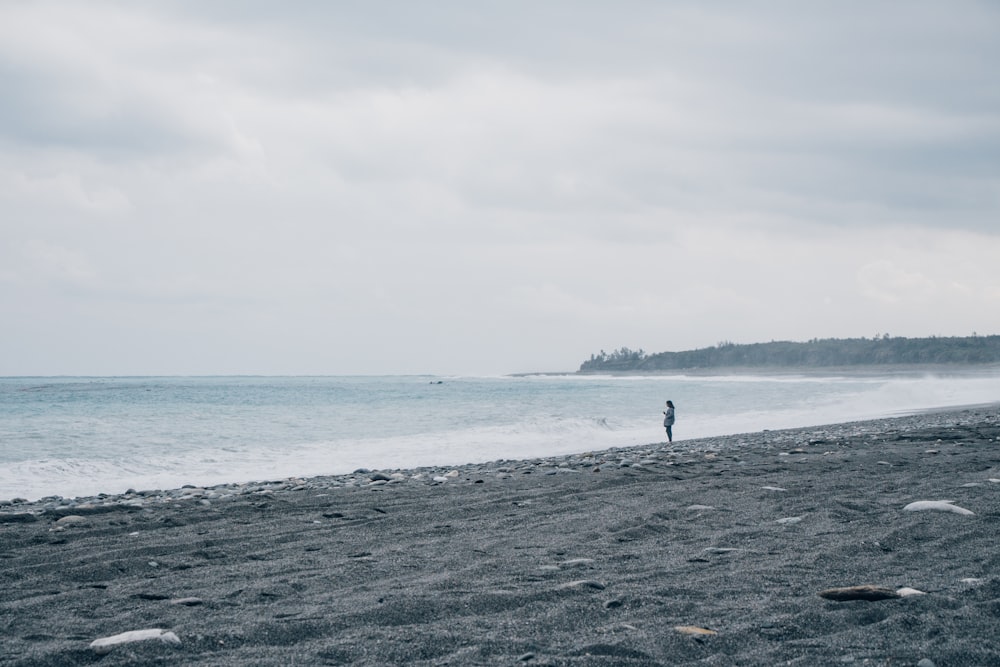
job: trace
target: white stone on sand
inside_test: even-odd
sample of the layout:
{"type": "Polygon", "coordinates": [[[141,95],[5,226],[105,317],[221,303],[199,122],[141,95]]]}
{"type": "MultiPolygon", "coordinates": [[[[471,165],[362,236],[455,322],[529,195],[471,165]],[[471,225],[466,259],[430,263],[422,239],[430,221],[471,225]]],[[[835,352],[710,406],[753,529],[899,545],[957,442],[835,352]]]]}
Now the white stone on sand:
{"type": "Polygon", "coordinates": [[[924,591],[908,587],[904,587],[896,590],[896,593],[901,597],[908,597],[922,595],[927,595],[924,591]]]}
{"type": "Polygon", "coordinates": [[[56,524],[64,526],[67,525],[81,525],[89,523],[89,521],[86,517],[78,515],[67,515],[57,520],[56,524]]]}
{"type": "Polygon", "coordinates": [[[137,641],[158,640],[164,643],[175,645],[180,645],[181,641],[175,633],[156,628],[124,632],[119,634],[94,640],[89,646],[98,654],[105,654],[109,652],[116,646],[137,641]]]}
{"type": "Polygon", "coordinates": [[[975,515],[972,511],[953,504],[954,501],[947,500],[929,501],[914,501],[903,508],[904,511],[937,511],[950,512],[962,515],[975,515]]]}

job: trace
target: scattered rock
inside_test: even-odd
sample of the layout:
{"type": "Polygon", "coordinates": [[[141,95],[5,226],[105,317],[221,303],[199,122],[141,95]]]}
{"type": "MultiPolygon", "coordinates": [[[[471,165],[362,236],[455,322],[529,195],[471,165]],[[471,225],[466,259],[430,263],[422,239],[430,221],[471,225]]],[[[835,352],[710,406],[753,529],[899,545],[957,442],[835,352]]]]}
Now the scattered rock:
{"type": "Polygon", "coordinates": [[[970,516],[975,514],[971,511],[953,504],[954,501],[946,500],[938,501],[918,501],[910,503],[903,508],[904,511],[937,511],[948,512],[970,516]]]}
{"type": "Polygon", "coordinates": [[[692,625],[680,625],[678,626],[674,626],[674,630],[682,634],[694,636],[707,636],[718,635],[717,631],[692,625]]]}
{"type": "Polygon", "coordinates": [[[577,580],[575,581],[567,582],[558,586],[557,590],[577,589],[586,588],[597,590],[605,590],[606,585],[595,580],[577,580]]]}
{"type": "Polygon", "coordinates": [[[896,590],[896,593],[901,597],[909,597],[913,596],[926,595],[924,591],[908,587],[904,587],[896,590]]]}
{"type": "Polygon", "coordinates": [[[797,516],[795,517],[787,517],[776,520],[775,522],[779,524],[785,525],[789,525],[798,523],[802,521],[804,517],[802,516],[797,516]]]}
{"type": "Polygon", "coordinates": [[[100,655],[106,654],[119,645],[138,641],[157,640],[167,644],[180,645],[181,641],[175,633],[159,629],[146,629],[125,632],[115,635],[94,640],[89,646],[96,653],[100,655]]]}
{"type": "Polygon", "coordinates": [[[66,515],[54,522],[58,525],[66,526],[69,525],[81,525],[89,523],[89,521],[86,517],[79,515],[66,515]]]}
{"type": "Polygon", "coordinates": [[[868,585],[855,586],[827,589],[818,593],[821,598],[837,601],[852,601],[856,600],[873,601],[901,598],[900,594],[895,590],[868,585]]]}

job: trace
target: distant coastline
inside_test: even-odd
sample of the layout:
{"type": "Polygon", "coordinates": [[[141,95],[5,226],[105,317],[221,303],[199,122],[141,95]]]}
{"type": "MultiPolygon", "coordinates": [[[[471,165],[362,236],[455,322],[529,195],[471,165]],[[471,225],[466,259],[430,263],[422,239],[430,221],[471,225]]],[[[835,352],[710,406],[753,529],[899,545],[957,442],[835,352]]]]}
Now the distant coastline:
{"type": "Polygon", "coordinates": [[[853,373],[862,372],[876,374],[895,373],[964,372],[1000,369],[1000,336],[906,338],[884,336],[867,339],[816,339],[806,342],[773,341],[768,343],[742,344],[723,342],[713,347],[676,352],[663,352],[652,354],[623,347],[610,353],[602,351],[581,364],[575,374],[652,375],[680,372],[713,375],[724,374],[853,373]]]}
{"type": "Polygon", "coordinates": [[[908,364],[886,365],[820,366],[761,366],[699,367],[679,369],[651,370],[555,371],[510,373],[508,377],[604,376],[615,377],[630,377],[679,375],[698,377],[749,376],[808,376],[825,377],[836,376],[859,377],[880,377],[893,376],[906,377],[932,375],[948,376],[993,375],[1000,373],[1000,362],[988,364],[908,364]]]}

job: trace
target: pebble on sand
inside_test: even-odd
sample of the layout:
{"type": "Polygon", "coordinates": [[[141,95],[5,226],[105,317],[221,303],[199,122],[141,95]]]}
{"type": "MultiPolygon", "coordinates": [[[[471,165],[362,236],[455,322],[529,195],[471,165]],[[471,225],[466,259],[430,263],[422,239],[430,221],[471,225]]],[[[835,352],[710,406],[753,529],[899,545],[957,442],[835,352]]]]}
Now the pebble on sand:
{"type": "Polygon", "coordinates": [[[89,523],[89,521],[86,517],[79,515],[67,515],[57,520],[55,523],[62,526],[71,525],[81,525],[89,523]]]}
{"type": "Polygon", "coordinates": [[[857,586],[843,587],[827,589],[819,592],[818,595],[823,598],[838,601],[852,601],[856,600],[873,601],[901,598],[901,595],[896,591],[891,589],[869,585],[859,585],[857,586]]]}
{"type": "Polygon", "coordinates": [[[709,629],[691,625],[680,625],[673,628],[676,632],[687,635],[698,636],[709,636],[718,634],[716,631],[709,629]]]}
{"type": "Polygon", "coordinates": [[[896,590],[896,593],[901,597],[909,597],[913,596],[926,595],[926,592],[916,589],[908,587],[904,587],[896,590]]]}
{"type": "Polygon", "coordinates": [[[180,645],[181,641],[175,633],[157,628],[123,632],[116,635],[96,639],[89,645],[97,654],[102,655],[108,653],[115,647],[121,644],[155,639],[167,644],[180,645]]]}
{"type": "Polygon", "coordinates": [[[972,511],[953,504],[954,501],[947,500],[929,501],[914,501],[903,508],[904,511],[938,511],[949,512],[964,515],[975,515],[972,511]]]}
{"type": "Polygon", "coordinates": [[[607,587],[602,583],[595,580],[577,580],[575,581],[567,582],[562,584],[557,587],[557,590],[579,589],[583,589],[587,588],[597,590],[603,590],[607,587]]]}

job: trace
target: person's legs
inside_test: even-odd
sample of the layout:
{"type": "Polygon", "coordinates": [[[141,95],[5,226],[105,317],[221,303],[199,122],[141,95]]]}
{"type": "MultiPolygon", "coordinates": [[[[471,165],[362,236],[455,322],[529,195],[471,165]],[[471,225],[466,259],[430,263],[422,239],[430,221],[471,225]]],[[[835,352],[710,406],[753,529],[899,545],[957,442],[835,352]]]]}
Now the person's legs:
{"type": "Polygon", "coordinates": [[[666,426],[666,431],[668,438],[668,442],[672,442],[672,426],[667,425],[669,426],[666,426]]]}

